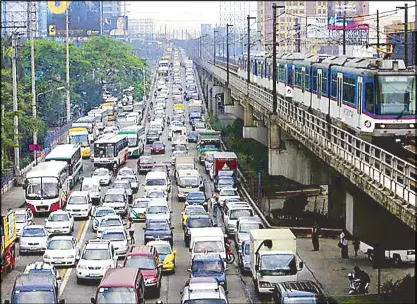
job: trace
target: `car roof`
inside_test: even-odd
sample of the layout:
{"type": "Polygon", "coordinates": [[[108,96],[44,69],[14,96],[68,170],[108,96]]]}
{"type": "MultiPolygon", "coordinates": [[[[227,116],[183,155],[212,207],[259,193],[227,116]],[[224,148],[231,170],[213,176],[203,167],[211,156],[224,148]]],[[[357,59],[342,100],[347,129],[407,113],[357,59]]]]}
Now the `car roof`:
{"type": "Polygon", "coordinates": [[[152,201],[148,203],[148,207],[157,206],[167,206],[168,208],[168,203],[165,201],[152,201]]]}
{"type": "Polygon", "coordinates": [[[211,261],[222,260],[220,254],[216,254],[212,253],[206,254],[202,253],[204,254],[195,254],[193,258],[193,260],[207,260],[211,261]]]}
{"type": "Polygon", "coordinates": [[[151,199],[149,198],[139,197],[141,198],[136,198],[133,202],[133,204],[137,202],[149,202],[147,203],[151,202],[151,199]]]}
{"type": "Polygon", "coordinates": [[[281,282],[276,285],[284,296],[289,297],[310,297],[315,295],[324,296],[323,290],[313,281],[307,280],[303,280],[299,281],[293,281],[281,282]]]}
{"type": "Polygon", "coordinates": [[[158,240],[153,240],[155,241],[151,241],[147,242],[148,247],[149,246],[160,245],[165,245],[171,247],[170,243],[168,241],[158,240]]]}
{"type": "Polygon", "coordinates": [[[89,192],[87,191],[72,191],[70,195],[71,196],[88,196],[89,192]]]}
{"type": "Polygon", "coordinates": [[[40,278],[40,274],[36,273],[24,273],[19,275],[16,279],[15,284],[15,288],[19,290],[31,290],[39,288],[45,288],[51,289],[55,288],[55,284],[56,278],[52,273],[45,273],[41,274],[42,278],[41,280],[40,278]]]}
{"type": "Polygon", "coordinates": [[[17,208],[16,210],[15,208],[15,213],[18,214],[24,214],[28,212],[28,209],[24,208],[17,208]]]}
{"type": "Polygon", "coordinates": [[[153,256],[154,254],[154,247],[147,245],[134,245],[129,249],[128,254],[130,256],[153,256]]]}
{"type": "Polygon", "coordinates": [[[116,219],[116,218],[121,220],[120,216],[116,214],[109,214],[107,215],[106,215],[102,218],[105,219],[116,219]]]}
{"type": "Polygon", "coordinates": [[[126,232],[124,228],[110,228],[112,229],[107,229],[103,231],[103,234],[110,233],[124,233],[126,232]]]}
{"type": "Polygon", "coordinates": [[[42,229],[46,230],[45,229],[43,225],[28,225],[26,226],[25,226],[21,229],[42,229]]]}
{"type": "Polygon", "coordinates": [[[157,172],[148,172],[146,175],[146,179],[151,178],[159,178],[163,177],[164,178],[166,177],[166,173],[164,172],[160,172],[161,171],[157,172]]]}
{"type": "Polygon", "coordinates": [[[124,189],[116,188],[111,188],[109,189],[108,189],[106,193],[105,194],[105,195],[110,194],[124,194],[125,192],[125,190],[124,189]]]}
{"type": "Polygon", "coordinates": [[[49,240],[49,241],[54,240],[74,240],[76,239],[72,236],[64,235],[56,235],[52,236],[49,240]]]}
{"type": "Polygon", "coordinates": [[[107,287],[116,288],[126,287],[131,288],[131,287],[136,288],[136,279],[140,271],[138,268],[123,267],[119,268],[115,268],[107,270],[98,287],[98,289],[107,287]]]}
{"type": "Polygon", "coordinates": [[[251,216],[249,217],[239,217],[239,222],[240,224],[245,223],[259,223],[263,224],[261,219],[257,216],[251,216]]]}
{"type": "Polygon", "coordinates": [[[65,214],[69,214],[69,212],[65,210],[59,209],[58,210],[51,212],[50,215],[55,214],[60,214],[58,213],[65,214]]]}
{"type": "Polygon", "coordinates": [[[86,242],[85,248],[86,250],[88,246],[88,249],[100,249],[104,248],[108,249],[110,246],[110,241],[106,240],[93,239],[95,240],[90,240],[86,242]]]}

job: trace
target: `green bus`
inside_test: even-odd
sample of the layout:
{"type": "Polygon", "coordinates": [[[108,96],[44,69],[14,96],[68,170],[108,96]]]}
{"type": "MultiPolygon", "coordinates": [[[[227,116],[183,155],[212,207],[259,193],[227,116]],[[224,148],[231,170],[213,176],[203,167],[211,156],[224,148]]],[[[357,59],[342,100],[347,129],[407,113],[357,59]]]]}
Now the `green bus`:
{"type": "Polygon", "coordinates": [[[118,133],[120,135],[126,135],[126,136],[128,140],[128,157],[132,158],[137,157],[138,157],[144,153],[145,143],[146,142],[145,127],[143,126],[139,126],[133,125],[120,129],[118,133]]]}

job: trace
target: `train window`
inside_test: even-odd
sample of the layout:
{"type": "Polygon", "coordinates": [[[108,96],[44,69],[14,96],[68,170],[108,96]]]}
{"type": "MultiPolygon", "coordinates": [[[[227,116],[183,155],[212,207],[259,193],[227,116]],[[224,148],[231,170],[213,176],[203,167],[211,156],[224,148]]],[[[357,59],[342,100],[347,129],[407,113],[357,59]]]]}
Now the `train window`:
{"type": "Polygon", "coordinates": [[[308,67],[306,67],[305,74],[305,79],[304,86],[305,84],[305,89],[309,90],[310,80],[310,68],[308,67]]]}
{"type": "Polygon", "coordinates": [[[374,98],[374,86],[373,82],[367,82],[365,85],[365,94],[366,110],[370,113],[374,113],[374,105],[375,107],[374,98]]]}
{"type": "Polygon", "coordinates": [[[317,90],[317,69],[313,69],[313,76],[312,91],[316,92],[317,90]]]}
{"type": "Polygon", "coordinates": [[[416,112],[416,94],[415,90],[416,76],[412,75],[401,76],[397,75],[392,75],[388,76],[378,76],[378,87],[377,110],[377,114],[386,115],[414,115],[416,112]]]}
{"type": "Polygon", "coordinates": [[[330,95],[335,99],[337,98],[337,72],[333,72],[332,74],[331,72],[331,91],[330,95]]]}
{"type": "Polygon", "coordinates": [[[288,85],[292,87],[294,86],[294,70],[292,69],[292,65],[291,67],[290,65],[289,70],[288,85]]]}
{"type": "Polygon", "coordinates": [[[343,101],[353,104],[355,104],[355,92],[356,78],[349,76],[344,75],[343,84],[343,101]]]}
{"type": "Polygon", "coordinates": [[[302,68],[300,67],[295,67],[295,86],[298,87],[302,87],[302,76],[303,78],[302,68]]]}
{"type": "Polygon", "coordinates": [[[324,71],[323,70],[322,77],[322,90],[321,90],[323,95],[327,96],[328,79],[328,72],[324,71]]]}
{"type": "Polygon", "coordinates": [[[284,64],[279,64],[279,81],[281,82],[285,82],[285,68],[284,64]]]}

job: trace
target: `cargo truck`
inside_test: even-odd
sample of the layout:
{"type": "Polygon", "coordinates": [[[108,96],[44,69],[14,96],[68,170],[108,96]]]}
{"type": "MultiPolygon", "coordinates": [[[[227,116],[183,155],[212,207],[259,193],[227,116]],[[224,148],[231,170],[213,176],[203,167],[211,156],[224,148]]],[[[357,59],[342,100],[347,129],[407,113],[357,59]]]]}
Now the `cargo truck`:
{"type": "Polygon", "coordinates": [[[8,210],[5,214],[1,216],[1,227],[0,225],[1,233],[1,273],[6,272],[10,272],[14,269],[16,260],[16,240],[17,236],[16,225],[16,214],[14,210],[8,210]]]}
{"type": "Polygon", "coordinates": [[[200,162],[203,163],[204,161],[205,156],[205,152],[210,151],[220,151],[221,149],[221,132],[212,130],[208,130],[204,131],[200,131],[198,135],[197,148],[200,162]]]}
{"type": "Polygon", "coordinates": [[[250,257],[252,278],[255,285],[255,289],[258,294],[268,294],[273,292],[276,283],[288,281],[297,281],[298,277],[298,273],[303,267],[303,262],[298,261],[296,246],[296,238],[289,228],[280,228],[276,229],[254,229],[249,231],[250,239],[250,257]]]}
{"type": "Polygon", "coordinates": [[[215,152],[213,155],[213,163],[211,175],[214,180],[217,176],[217,175],[220,170],[229,171],[236,171],[237,169],[238,160],[237,159],[237,155],[233,152],[215,152]]]}

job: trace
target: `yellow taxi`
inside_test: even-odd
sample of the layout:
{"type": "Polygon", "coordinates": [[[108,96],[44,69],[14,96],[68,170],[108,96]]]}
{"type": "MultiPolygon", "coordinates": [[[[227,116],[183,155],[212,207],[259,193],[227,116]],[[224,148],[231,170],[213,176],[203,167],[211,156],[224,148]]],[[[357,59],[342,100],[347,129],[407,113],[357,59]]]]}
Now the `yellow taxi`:
{"type": "Polygon", "coordinates": [[[208,214],[202,205],[188,205],[188,207],[187,205],[182,213],[182,225],[183,229],[186,224],[187,219],[190,214],[208,214]]]}
{"type": "Polygon", "coordinates": [[[156,240],[155,241],[151,241],[147,243],[147,246],[153,246],[157,250],[160,260],[162,264],[162,270],[168,272],[175,272],[175,258],[177,253],[177,249],[172,249],[170,244],[168,241],[156,240]]]}

